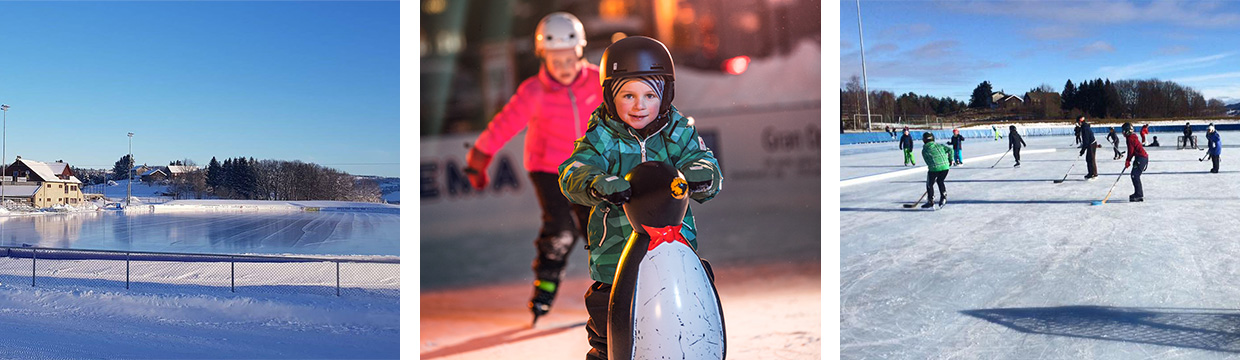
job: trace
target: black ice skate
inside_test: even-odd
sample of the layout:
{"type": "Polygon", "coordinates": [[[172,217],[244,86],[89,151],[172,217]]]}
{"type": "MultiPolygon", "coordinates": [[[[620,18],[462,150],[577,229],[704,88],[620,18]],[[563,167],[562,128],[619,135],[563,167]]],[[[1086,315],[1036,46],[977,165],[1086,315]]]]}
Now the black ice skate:
{"type": "Polygon", "coordinates": [[[931,199],[921,206],[921,208],[926,209],[931,209],[935,206],[934,205],[933,199],[931,199]]]}
{"type": "Polygon", "coordinates": [[[945,195],[942,195],[938,203],[938,208],[942,208],[945,204],[947,201],[947,199],[945,195]]]}
{"type": "Polygon", "coordinates": [[[528,305],[534,316],[531,326],[535,324],[539,317],[548,313],[554,300],[557,288],[557,283],[546,280],[536,280],[534,284],[534,295],[528,305]]]}

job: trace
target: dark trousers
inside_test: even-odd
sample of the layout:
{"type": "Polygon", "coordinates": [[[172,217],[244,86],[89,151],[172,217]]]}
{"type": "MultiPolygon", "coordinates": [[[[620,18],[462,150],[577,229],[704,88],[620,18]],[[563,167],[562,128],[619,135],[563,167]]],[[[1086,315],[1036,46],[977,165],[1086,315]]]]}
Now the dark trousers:
{"type": "MultiPolygon", "coordinates": [[[[607,338],[610,295],[612,285],[596,281],[587,291],[585,295],[585,303],[589,317],[586,326],[588,341],[592,348],[586,355],[586,360],[608,360],[608,342],[607,338]]],[[[713,288],[715,282],[715,278],[711,264],[703,258],[702,263],[713,288]]]]}
{"type": "Polygon", "coordinates": [[[1118,143],[1115,143],[1114,145],[1113,143],[1114,159],[1119,159],[1122,155],[1122,154],[1118,149],[1118,143]]]}
{"type": "Polygon", "coordinates": [[[586,355],[586,360],[608,360],[607,324],[611,285],[596,281],[587,291],[585,295],[585,303],[589,318],[586,324],[588,341],[592,349],[586,355]]]}
{"type": "Polygon", "coordinates": [[[1143,172],[1147,169],[1148,163],[1148,157],[1135,156],[1134,158],[1132,170],[1131,174],[1134,190],[1133,196],[1136,197],[1143,198],[1143,189],[1140,177],[1143,172]]]}
{"type": "Polygon", "coordinates": [[[1216,173],[1219,171],[1220,155],[1213,155],[1209,156],[1211,157],[1213,168],[1212,166],[1211,172],[1216,173]]]}
{"type": "Polygon", "coordinates": [[[539,235],[535,241],[537,256],[532,265],[536,277],[540,280],[552,281],[558,284],[566,267],[566,260],[578,238],[585,238],[590,208],[569,202],[560,191],[557,174],[542,172],[531,172],[530,177],[542,211],[542,223],[539,235]]]}
{"type": "Polygon", "coordinates": [[[1016,163],[1019,164],[1020,160],[1020,147],[1013,147],[1012,150],[1016,163]]]}
{"type": "Polygon", "coordinates": [[[937,184],[940,192],[940,196],[945,196],[945,186],[944,181],[949,171],[950,170],[944,170],[940,171],[932,171],[928,172],[927,179],[926,188],[928,198],[928,202],[933,202],[934,197],[934,185],[937,184]]]}
{"type": "Polygon", "coordinates": [[[1093,144],[1089,144],[1085,154],[1086,159],[1087,163],[1087,168],[1088,172],[1087,176],[1091,177],[1095,177],[1099,174],[1097,173],[1096,156],[1096,148],[1093,144]]]}

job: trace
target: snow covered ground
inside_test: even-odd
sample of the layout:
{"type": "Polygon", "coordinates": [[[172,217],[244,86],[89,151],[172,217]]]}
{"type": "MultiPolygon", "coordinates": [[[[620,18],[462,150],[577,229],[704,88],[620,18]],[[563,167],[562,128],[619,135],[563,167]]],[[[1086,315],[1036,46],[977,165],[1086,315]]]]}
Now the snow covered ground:
{"type": "MultiPolygon", "coordinates": [[[[1164,147],[1147,149],[1152,160],[1143,178],[1146,202],[1126,203],[1133,187],[1121,161],[1112,160],[1109,145],[1097,151],[1099,178],[1085,181],[1085,163],[1076,164],[1066,182],[1056,185],[1078,156],[1070,137],[1026,137],[1030,150],[1053,149],[1057,151],[1023,155],[1021,168],[1012,168],[1011,154],[993,169],[994,160],[970,161],[968,157],[1001,154],[1007,141],[965,141],[965,166],[951,169],[946,182],[950,201],[942,210],[903,209],[900,204],[911,203],[924,191],[925,172],[840,187],[840,350],[843,358],[1113,359],[1230,358],[1240,352],[1240,310],[1234,299],[1240,297],[1240,243],[1231,241],[1240,217],[1240,163],[1234,146],[1224,146],[1221,174],[1209,174],[1210,162],[1199,162],[1203,151],[1174,149],[1174,134],[1159,134],[1164,147]],[[1092,207],[1091,201],[1101,200],[1119,179],[1108,204],[1092,207]]],[[[841,178],[852,179],[899,170],[903,155],[891,144],[841,147],[841,178]]],[[[1224,144],[1240,139],[1238,132],[1221,132],[1224,144]]]]}
{"type": "Polygon", "coordinates": [[[0,349],[0,359],[122,358],[275,358],[296,359],[319,358],[397,358],[399,354],[399,275],[395,264],[341,264],[371,268],[351,269],[341,281],[347,287],[338,298],[328,284],[323,271],[302,271],[317,264],[248,264],[247,281],[264,285],[239,286],[236,294],[229,291],[229,266],[210,263],[176,264],[176,271],[169,271],[168,263],[135,262],[133,271],[137,273],[129,290],[124,288],[124,262],[99,260],[69,261],[42,261],[38,286],[31,287],[30,260],[0,257],[0,328],[4,329],[0,349]],[[292,289],[281,284],[303,284],[301,289],[292,289]]]}

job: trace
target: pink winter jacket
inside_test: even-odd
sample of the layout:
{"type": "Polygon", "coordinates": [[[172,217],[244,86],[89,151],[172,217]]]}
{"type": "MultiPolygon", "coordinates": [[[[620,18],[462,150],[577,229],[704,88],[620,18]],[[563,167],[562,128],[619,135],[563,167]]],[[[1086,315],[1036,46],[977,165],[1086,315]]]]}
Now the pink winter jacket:
{"type": "Polygon", "coordinates": [[[601,103],[602,95],[598,67],[587,63],[571,85],[565,86],[554,80],[543,67],[536,76],[523,81],[509,101],[493,119],[475,143],[478,150],[492,156],[516,134],[528,126],[525,138],[524,162],[527,170],[531,172],[558,173],[558,167],[567,159],[574,149],[574,141],[584,135],[590,115],[601,103]]]}

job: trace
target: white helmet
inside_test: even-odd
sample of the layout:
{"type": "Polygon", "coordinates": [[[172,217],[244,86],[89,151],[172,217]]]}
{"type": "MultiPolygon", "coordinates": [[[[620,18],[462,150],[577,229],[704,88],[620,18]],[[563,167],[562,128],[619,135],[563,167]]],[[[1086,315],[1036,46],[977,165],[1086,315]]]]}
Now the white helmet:
{"type": "Polygon", "coordinates": [[[586,43],[586,38],[583,25],[578,18],[568,12],[554,12],[541,19],[535,31],[535,54],[540,54],[545,50],[571,49],[575,48],[580,55],[586,43]]]}

